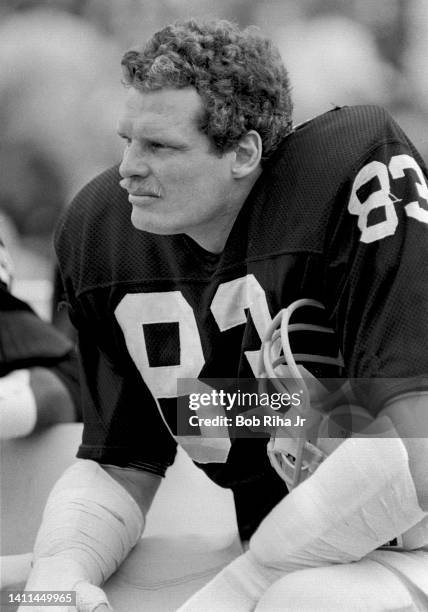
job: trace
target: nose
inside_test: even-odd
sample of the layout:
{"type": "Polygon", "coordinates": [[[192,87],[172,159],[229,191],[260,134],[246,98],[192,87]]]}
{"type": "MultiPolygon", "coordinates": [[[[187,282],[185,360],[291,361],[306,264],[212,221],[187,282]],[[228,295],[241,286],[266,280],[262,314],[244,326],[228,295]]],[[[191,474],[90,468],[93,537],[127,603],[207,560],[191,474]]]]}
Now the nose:
{"type": "Polygon", "coordinates": [[[150,173],[150,169],[148,165],[145,161],[141,153],[135,145],[132,142],[125,150],[119,168],[119,172],[122,178],[128,178],[137,177],[146,178],[150,173]]]}

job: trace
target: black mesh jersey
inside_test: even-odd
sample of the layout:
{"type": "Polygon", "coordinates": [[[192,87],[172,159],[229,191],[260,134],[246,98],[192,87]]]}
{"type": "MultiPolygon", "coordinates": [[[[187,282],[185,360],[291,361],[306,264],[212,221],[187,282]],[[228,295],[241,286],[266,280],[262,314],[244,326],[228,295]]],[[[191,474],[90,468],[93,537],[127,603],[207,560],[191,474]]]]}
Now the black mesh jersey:
{"type": "MultiPolygon", "coordinates": [[[[298,298],[314,298],[325,304],[327,324],[335,330],[331,354],[342,353],[346,377],[372,379],[366,395],[374,412],[391,396],[423,385],[428,369],[428,320],[426,316],[428,284],[428,195],[425,166],[411,143],[385,111],[376,107],[363,106],[335,109],[298,127],[286,138],[261,175],[238,215],[221,257],[206,252],[185,235],[159,236],[134,229],[130,221],[131,206],[120,186],[117,167],[104,172],[82,190],[64,216],[57,231],[56,246],[71,316],[78,330],[82,358],[85,425],[79,456],[119,465],[132,465],[161,474],[174,458],[175,442],[169,431],[174,429],[178,378],[252,377],[261,337],[273,315],[298,298]]],[[[212,478],[221,485],[236,488],[261,477],[275,480],[265,454],[266,439],[234,440],[226,458],[203,457],[204,449],[195,450],[194,456],[212,478]]],[[[315,335],[304,340],[313,354],[326,349],[315,335]]],[[[316,375],[332,375],[321,367],[314,370],[316,375]]]]}

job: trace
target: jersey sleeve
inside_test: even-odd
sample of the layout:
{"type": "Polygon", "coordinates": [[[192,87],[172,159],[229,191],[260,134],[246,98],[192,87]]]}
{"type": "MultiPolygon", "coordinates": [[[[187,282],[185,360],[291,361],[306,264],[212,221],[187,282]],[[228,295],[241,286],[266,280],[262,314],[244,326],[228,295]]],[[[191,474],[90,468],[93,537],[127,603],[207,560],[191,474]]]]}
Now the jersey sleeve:
{"type": "Polygon", "coordinates": [[[428,388],[428,204],[427,171],[420,156],[398,126],[391,120],[387,139],[360,161],[352,177],[342,185],[337,204],[339,212],[331,226],[328,238],[326,283],[326,297],[341,346],[348,377],[352,380],[358,396],[365,406],[375,413],[390,399],[400,394],[428,388]]]}
{"type": "Polygon", "coordinates": [[[84,430],[82,442],[77,454],[79,458],[91,459],[101,463],[141,469],[162,476],[175,459],[176,443],[164,424],[152,397],[131,360],[120,364],[116,363],[112,355],[94,337],[94,332],[73,311],[69,317],[78,329],[84,430]]]}

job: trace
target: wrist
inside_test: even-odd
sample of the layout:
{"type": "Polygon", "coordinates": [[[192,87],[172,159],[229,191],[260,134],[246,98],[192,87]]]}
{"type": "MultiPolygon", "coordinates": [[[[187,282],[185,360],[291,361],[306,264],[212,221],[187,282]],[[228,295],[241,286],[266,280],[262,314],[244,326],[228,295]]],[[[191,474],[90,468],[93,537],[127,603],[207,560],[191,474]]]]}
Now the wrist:
{"type": "Polygon", "coordinates": [[[40,557],[32,562],[32,567],[26,587],[27,590],[74,590],[76,585],[80,582],[88,582],[88,577],[84,567],[73,559],[69,558],[64,555],[59,554],[46,557],[40,557]]]}

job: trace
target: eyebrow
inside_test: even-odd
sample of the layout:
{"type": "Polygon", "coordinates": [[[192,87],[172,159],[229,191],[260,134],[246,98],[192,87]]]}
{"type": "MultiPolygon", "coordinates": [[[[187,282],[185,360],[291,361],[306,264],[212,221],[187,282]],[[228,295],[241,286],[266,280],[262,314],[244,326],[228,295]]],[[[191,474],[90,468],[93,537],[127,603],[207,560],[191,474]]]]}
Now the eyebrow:
{"type": "MultiPolygon", "coordinates": [[[[189,142],[183,140],[183,136],[172,134],[170,130],[166,129],[161,125],[156,125],[153,127],[149,122],[145,125],[135,127],[134,135],[137,139],[151,141],[166,141],[177,147],[188,147],[189,142]]],[[[119,122],[117,132],[118,136],[124,138],[129,138],[132,131],[132,125],[125,121],[123,122],[119,122]]]]}

